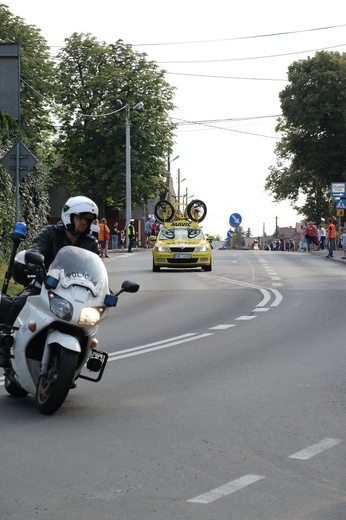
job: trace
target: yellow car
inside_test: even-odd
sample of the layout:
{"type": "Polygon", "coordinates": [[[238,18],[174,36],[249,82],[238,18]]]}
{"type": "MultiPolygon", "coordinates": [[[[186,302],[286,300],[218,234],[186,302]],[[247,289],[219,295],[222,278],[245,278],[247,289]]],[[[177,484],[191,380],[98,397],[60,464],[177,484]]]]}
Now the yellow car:
{"type": "Polygon", "coordinates": [[[162,268],[193,268],[200,267],[205,271],[212,271],[212,248],[203,231],[196,222],[182,221],[173,221],[175,222],[165,223],[160,231],[153,248],[153,271],[158,272],[162,268]]]}

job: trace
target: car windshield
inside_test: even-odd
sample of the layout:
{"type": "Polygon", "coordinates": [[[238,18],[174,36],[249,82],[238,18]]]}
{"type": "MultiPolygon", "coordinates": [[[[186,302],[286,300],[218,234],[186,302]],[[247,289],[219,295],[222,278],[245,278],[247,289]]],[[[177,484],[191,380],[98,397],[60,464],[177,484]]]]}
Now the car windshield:
{"type": "Polygon", "coordinates": [[[165,228],[161,230],[159,238],[161,240],[190,240],[194,239],[203,240],[205,239],[204,235],[201,229],[189,227],[190,228],[165,228]]]}
{"type": "Polygon", "coordinates": [[[107,271],[103,263],[97,254],[87,250],[73,246],[64,246],[58,253],[49,268],[49,273],[53,274],[52,271],[59,271],[59,277],[61,284],[65,287],[72,285],[80,285],[90,288],[96,296],[104,285],[108,283],[108,278],[107,271]]]}

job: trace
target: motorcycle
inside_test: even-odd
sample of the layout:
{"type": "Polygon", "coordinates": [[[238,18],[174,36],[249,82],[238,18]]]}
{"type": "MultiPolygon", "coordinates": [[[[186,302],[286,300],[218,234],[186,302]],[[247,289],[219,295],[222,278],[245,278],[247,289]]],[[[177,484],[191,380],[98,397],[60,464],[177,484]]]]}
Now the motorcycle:
{"type": "Polygon", "coordinates": [[[75,388],[77,379],[84,379],[93,382],[100,382],[107,363],[108,354],[97,348],[98,342],[96,335],[100,322],[106,319],[110,308],[117,305],[118,297],[122,292],[134,293],[138,291],[139,284],[128,281],[123,282],[120,290],[115,294],[109,289],[107,272],[104,263],[95,253],[73,246],[65,246],[58,253],[49,268],[45,269],[43,255],[31,251],[17,253],[19,245],[25,238],[25,223],[17,223],[12,234],[13,248],[8,268],[0,297],[0,343],[10,349],[9,367],[4,369],[6,391],[13,396],[35,395],[35,405],[41,413],[49,415],[55,413],[63,404],[71,388],[75,388]],[[28,297],[12,326],[3,322],[12,300],[6,296],[8,286],[14,267],[18,264],[20,255],[25,257],[24,276],[38,284],[38,277],[42,277],[39,293],[28,297]]]}

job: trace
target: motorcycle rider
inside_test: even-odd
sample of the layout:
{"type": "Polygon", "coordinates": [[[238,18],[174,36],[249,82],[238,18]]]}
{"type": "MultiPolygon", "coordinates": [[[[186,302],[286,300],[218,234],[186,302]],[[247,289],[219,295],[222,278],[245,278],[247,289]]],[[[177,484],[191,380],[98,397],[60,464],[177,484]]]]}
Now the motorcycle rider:
{"type": "MultiPolygon", "coordinates": [[[[61,216],[61,223],[54,225],[47,225],[40,231],[27,251],[41,253],[44,257],[45,266],[47,269],[54,259],[60,249],[66,246],[76,246],[93,252],[99,255],[98,240],[90,234],[90,228],[92,221],[98,217],[98,207],[92,200],[84,196],[76,196],[68,199],[62,209],[61,216]]],[[[20,293],[12,299],[5,321],[8,325],[12,325],[30,295],[39,294],[40,290],[40,284],[38,280],[34,280],[20,293]]],[[[0,344],[0,366],[5,368],[9,367],[10,352],[8,348],[0,344]]],[[[16,267],[16,263],[13,269],[14,274],[16,267]]]]}

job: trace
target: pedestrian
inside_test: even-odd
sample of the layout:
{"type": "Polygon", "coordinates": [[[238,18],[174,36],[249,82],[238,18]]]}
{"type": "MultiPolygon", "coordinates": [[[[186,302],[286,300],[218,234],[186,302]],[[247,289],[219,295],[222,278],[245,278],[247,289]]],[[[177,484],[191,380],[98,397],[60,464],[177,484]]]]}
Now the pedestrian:
{"type": "Polygon", "coordinates": [[[308,251],[315,251],[316,241],[317,228],[310,220],[307,225],[305,231],[305,239],[306,237],[308,251]]]}
{"type": "Polygon", "coordinates": [[[319,226],[320,236],[320,249],[323,250],[325,249],[326,231],[326,229],[321,225],[319,226]]]}
{"type": "Polygon", "coordinates": [[[346,259],[346,227],[342,228],[342,233],[340,237],[342,249],[343,249],[343,257],[342,255],[341,259],[346,259]]]}
{"type": "Polygon", "coordinates": [[[156,227],[157,225],[155,221],[153,220],[152,219],[151,226],[151,235],[154,236],[156,235],[156,227]]]}
{"type": "Polygon", "coordinates": [[[145,223],[145,242],[146,248],[149,248],[150,246],[151,227],[151,219],[149,216],[145,223]]]}
{"type": "Polygon", "coordinates": [[[106,227],[105,240],[105,257],[108,258],[109,258],[108,252],[110,236],[110,230],[107,224],[107,220],[105,219],[104,218],[106,227]]]}
{"type": "Polygon", "coordinates": [[[125,230],[122,230],[120,235],[120,239],[121,245],[122,250],[124,250],[126,237],[125,232],[125,230]]]}
{"type": "Polygon", "coordinates": [[[100,247],[101,258],[109,258],[108,253],[107,247],[108,243],[110,230],[109,229],[107,225],[105,217],[104,219],[103,217],[99,223],[100,231],[98,237],[98,239],[100,247]]]}
{"type": "Polygon", "coordinates": [[[112,227],[112,248],[113,250],[117,250],[118,248],[118,240],[119,242],[118,233],[119,233],[118,228],[118,222],[115,222],[113,226],[112,227]]]}
{"type": "Polygon", "coordinates": [[[130,219],[130,221],[127,229],[128,243],[128,252],[131,253],[132,253],[132,248],[134,243],[135,235],[134,219],[130,219]]]}
{"type": "Polygon", "coordinates": [[[90,227],[91,234],[98,240],[98,236],[100,231],[100,228],[98,224],[98,219],[94,219],[90,227]]]}
{"type": "MultiPolygon", "coordinates": [[[[68,199],[62,210],[61,217],[61,224],[45,226],[34,239],[32,245],[27,248],[27,252],[35,252],[43,254],[46,270],[55,258],[59,250],[66,246],[74,246],[91,251],[99,256],[99,249],[97,239],[90,232],[91,225],[93,221],[98,215],[98,206],[90,199],[83,196],[77,196],[68,199]]],[[[40,280],[37,278],[32,281],[24,290],[12,299],[5,321],[8,325],[13,325],[17,316],[23,307],[28,297],[39,294],[41,289],[40,280]]],[[[9,366],[9,361],[10,351],[2,345],[0,347],[0,366],[5,368],[9,366]]]]}
{"type": "Polygon", "coordinates": [[[333,257],[333,251],[335,251],[336,247],[336,228],[331,218],[327,218],[327,235],[329,254],[328,252],[327,258],[329,258],[333,257]]]}

